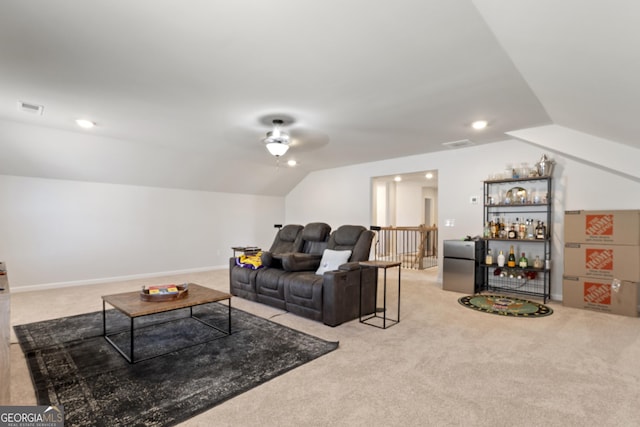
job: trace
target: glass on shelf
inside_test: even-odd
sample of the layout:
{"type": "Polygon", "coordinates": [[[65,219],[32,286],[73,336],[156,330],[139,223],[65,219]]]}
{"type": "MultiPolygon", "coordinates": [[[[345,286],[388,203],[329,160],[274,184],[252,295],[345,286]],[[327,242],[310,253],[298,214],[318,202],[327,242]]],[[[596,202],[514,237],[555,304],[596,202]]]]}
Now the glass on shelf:
{"type": "Polygon", "coordinates": [[[538,190],[534,188],[535,189],[531,189],[530,194],[531,192],[531,201],[533,204],[537,204],[541,203],[541,199],[540,194],[538,190]]]}
{"type": "Polygon", "coordinates": [[[502,204],[509,205],[511,204],[512,200],[510,192],[510,190],[506,190],[503,196],[502,197],[502,204]]]}

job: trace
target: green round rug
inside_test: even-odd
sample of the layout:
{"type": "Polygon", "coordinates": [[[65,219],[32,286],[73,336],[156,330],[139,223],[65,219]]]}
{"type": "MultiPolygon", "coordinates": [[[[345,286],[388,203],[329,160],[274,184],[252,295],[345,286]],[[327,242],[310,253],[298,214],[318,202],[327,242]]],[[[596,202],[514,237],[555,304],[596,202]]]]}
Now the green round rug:
{"type": "Polygon", "coordinates": [[[472,295],[459,298],[458,302],[464,306],[475,310],[498,315],[520,317],[543,317],[552,314],[553,310],[545,305],[522,299],[512,297],[496,295],[472,295]]]}

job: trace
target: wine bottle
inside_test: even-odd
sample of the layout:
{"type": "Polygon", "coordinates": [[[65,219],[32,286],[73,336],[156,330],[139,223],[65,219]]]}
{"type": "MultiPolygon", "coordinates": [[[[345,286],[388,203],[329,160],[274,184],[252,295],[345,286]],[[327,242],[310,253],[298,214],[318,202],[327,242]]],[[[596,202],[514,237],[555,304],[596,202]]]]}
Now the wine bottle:
{"type": "Polygon", "coordinates": [[[507,266],[510,267],[514,267],[516,266],[516,262],[513,245],[511,245],[509,255],[507,261],[507,266]]]}
{"type": "Polygon", "coordinates": [[[522,252],[522,254],[519,260],[519,262],[518,264],[520,268],[524,268],[523,269],[528,267],[528,260],[525,255],[525,252],[522,252]]]}

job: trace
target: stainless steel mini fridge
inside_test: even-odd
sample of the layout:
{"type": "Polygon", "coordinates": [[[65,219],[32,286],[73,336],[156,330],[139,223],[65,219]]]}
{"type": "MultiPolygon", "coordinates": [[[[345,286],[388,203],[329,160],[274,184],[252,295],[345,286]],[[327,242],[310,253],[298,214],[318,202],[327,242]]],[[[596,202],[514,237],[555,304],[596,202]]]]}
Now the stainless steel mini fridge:
{"type": "Polygon", "coordinates": [[[445,240],[443,243],[443,290],[454,291],[469,294],[473,294],[481,290],[483,283],[483,276],[480,263],[484,253],[484,240],[471,240],[467,241],[459,240],[445,240]]]}

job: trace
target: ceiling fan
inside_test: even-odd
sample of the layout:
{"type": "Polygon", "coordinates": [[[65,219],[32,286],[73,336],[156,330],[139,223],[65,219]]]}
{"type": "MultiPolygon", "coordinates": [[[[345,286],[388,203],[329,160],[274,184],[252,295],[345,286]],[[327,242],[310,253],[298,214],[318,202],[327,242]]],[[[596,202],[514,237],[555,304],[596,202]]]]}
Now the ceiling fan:
{"type": "Polygon", "coordinates": [[[325,134],[314,130],[301,127],[292,116],[277,114],[260,117],[259,122],[265,125],[270,123],[272,127],[261,140],[267,150],[270,154],[278,159],[288,153],[290,148],[296,152],[300,152],[314,150],[326,145],[329,141],[329,137],[325,134]]]}
{"type": "Polygon", "coordinates": [[[293,155],[298,156],[308,152],[320,149],[329,143],[329,136],[323,132],[305,126],[304,120],[300,121],[285,113],[271,113],[254,118],[249,116],[246,123],[225,130],[225,137],[234,142],[235,146],[244,150],[255,151],[256,141],[261,145],[262,149],[278,159],[293,155]]]}

